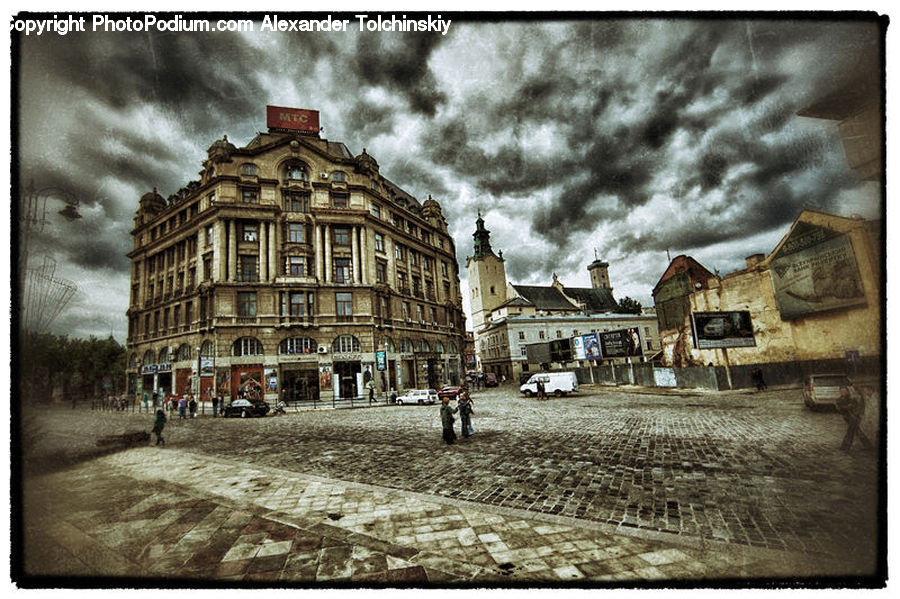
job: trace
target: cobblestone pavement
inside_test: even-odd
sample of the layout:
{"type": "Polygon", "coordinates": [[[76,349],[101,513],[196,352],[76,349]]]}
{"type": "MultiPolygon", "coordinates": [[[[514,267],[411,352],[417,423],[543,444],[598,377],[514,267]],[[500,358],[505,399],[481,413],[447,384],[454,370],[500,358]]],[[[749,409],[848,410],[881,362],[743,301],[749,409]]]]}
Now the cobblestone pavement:
{"type": "MultiPolygon", "coordinates": [[[[140,448],[72,465],[79,454],[89,454],[98,436],[149,427],[150,414],[51,409],[40,414],[39,452],[67,468],[35,478],[33,498],[49,514],[61,511],[52,501],[73,500],[44,491],[58,487],[77,490],[86,506],[100,497],[94,486],[77,482],[109,479],[109,489],[123,487],[120,506],[138,505],[150,487],[149,506],[170,492],[172,508],[121,525],[155,530],[150,519],[173,528],[169,542],[139,543],[141,550],[130,557],[142,577],[170,571],[207,578],[266,576],[294,580],[417,580],[421,581],[522,580],[594,580],[867,576],[875,573],[879,562],[878,483],[880,452],[838,451],[844,424],[837,414],[805,411],[796,390],[726,394],[668,395],[585,389],[575,397],[540,402],[521,398],[508,388],[475,393],[474,436],[450,447],[442,445],[436,405],[300,412],[253,420],[202,418],[169,422],[166,448],[140,448]],[[164,557],[197,527],[219,531],[220,541],[193,571],[182,557],[196,553],[210,538],[191,537],[169,562],[164,557]],[[208,568],[232,561],[243,562],[236,570],[208,568]],[[266,527],[289,527],[275,535],[259,537],[266,527]],[[274,552],[280,556],[264,565],[253,562],[274,552]],[[287,569],[286,560],[302,560],[305,566],[287,569]],[[128,477],[144,482],[137,486],[124,484],[128,477]],[[164,566],[146,566],[158,557],[164,566]]],[[[25,515],[31,538],[47,538],[47,523],[25,515]]],[[[103,511],[89,508],[72,526],[80,530],[103,511]]]]}

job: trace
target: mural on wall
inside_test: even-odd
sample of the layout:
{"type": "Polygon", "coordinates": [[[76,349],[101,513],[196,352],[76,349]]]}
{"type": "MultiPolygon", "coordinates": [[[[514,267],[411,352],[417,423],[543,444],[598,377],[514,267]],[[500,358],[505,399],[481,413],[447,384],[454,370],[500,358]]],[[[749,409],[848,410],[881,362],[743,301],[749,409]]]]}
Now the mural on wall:
{"type": "Polygon", "coordinates": [[[771,273],[777,306],[783,319],[792,319],[826,311],[862,305],[866,303],[860,274],[850,238],[846,235],[821,227],[800,222],[771,261],[771,273]]]}

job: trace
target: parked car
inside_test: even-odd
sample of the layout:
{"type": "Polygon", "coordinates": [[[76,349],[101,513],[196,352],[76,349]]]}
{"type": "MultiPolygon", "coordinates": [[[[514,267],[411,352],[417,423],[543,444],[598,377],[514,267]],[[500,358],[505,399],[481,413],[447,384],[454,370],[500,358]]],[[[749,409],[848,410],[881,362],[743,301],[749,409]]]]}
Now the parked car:
{"type": "Polygon", "coordinates": [[[270,408],[268,404],[263,400],[257,399],[252,400],[248,399],[235,399],[224,409],[224,417],[245,417],[264,416],[269,412],[270,408]]]}
{"type": "Polygon", "coordinates": [[[534,374],[526,383],[520,386],[520,392],[528,397],[537,396],[537,385],[538,381],[543,381],[545,393],[548,395],[552,394],[558,397],[576,391],[578,387],[577,378],[574,372],[544,372],[542,373],[534,374]]]}
{"type": "Polygon", "coordinates": [[[409,404],[434,404],[438,402],[438,394],[436,390],[432,389],[425,390],[409,390],[404,395],[397,397],[396,402],[398,405],[409,404]]]}
{"type": "Polygon", "coordinates": [[[495,387],[499,385],[499,381],[497,375],[494,373],[489,372],[484,374],[483,382],[485,387],[495,387]]]}
{"type": "Polygon", "coordinates": [[[821,409],[835,409],[836,401],[840,396],[840,388],[851,385],[850,379],[846,375],[837,373],[826,373],[808,375],[804,380],[803,391],[804,402],[807,407],[814,410],[821,409]]]}
{"type": "Polygon", "coordinates": [[[448,397],[452,400],[456,399],[459,395],[464,389],[464,387],[456,385],[451,385],[449,386],[444,386],[437,394],[439,399],[443,399],[444,396],[448,397]]]}

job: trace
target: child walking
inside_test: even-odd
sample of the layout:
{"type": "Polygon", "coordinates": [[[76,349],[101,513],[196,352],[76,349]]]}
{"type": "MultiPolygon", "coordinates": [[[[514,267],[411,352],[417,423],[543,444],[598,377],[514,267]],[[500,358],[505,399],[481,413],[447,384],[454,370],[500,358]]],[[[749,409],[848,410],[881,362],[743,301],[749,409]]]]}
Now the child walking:
{"type": "Polygon", "coordinates": [[[162,433],[167,421],[164,411],[161,409],[157,409],[156,415],[152,432],[156,434],[156,445],[165,445],[165,441],[162,435],[162,433]]]}

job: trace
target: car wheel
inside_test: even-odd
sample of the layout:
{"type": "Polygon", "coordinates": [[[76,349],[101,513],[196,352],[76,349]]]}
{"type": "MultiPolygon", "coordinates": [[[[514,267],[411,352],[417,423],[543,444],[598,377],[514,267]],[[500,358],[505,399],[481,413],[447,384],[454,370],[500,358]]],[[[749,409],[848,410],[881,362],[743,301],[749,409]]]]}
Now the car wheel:
{"type": "Polygon", "coordinates": [[[244,418],[248,416],[248,413],[246,409],[242,409],[241,412],[241,417],[244,418]]]}
{"type": "Polygon", "coordinates": [[[403,401],[402,400],[398,398],[396,401],[396,404],[399,405],[403,405],[403,401]]]}
{"type": "Polygon", "coordinates": [[[554,392],[554,396],[557,397],[557,398],[562,396],[563,394],[561,390],[557,390],[554,392]]]}
{"type": "Polygon", "coordinates": [[[524,393],[525,396],[529,398],[530,398],[534,395],[533,394],[530,390],[526,390],[524,393]]]}

